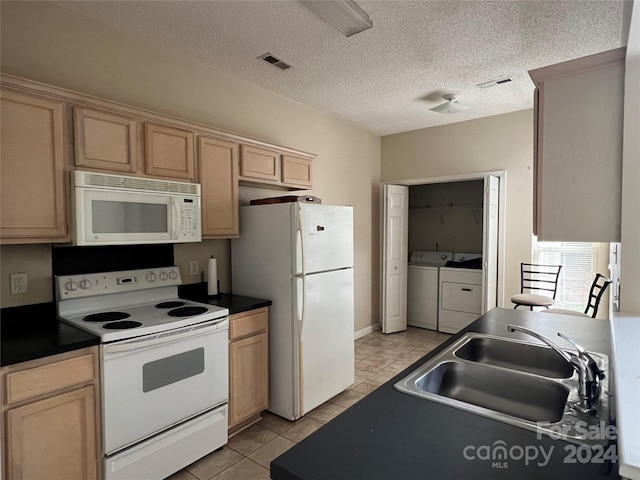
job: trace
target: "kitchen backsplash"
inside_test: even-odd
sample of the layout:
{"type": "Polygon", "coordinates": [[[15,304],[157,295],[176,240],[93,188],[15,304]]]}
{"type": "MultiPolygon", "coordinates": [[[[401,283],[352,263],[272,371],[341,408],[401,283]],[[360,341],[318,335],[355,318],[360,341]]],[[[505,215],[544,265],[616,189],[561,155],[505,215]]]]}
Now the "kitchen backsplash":
{"type": "Polygon", "coordinates": [[[170,266],[174,265],[174,253],[172,244],[160,244],[156,245],[122,245],[116,246],[52,247],[52,275],[73,275],[77,274],[138,269],[170,266]]]}
{"type": "Polygon", "coordinates": [[[217,259],[218,277],[221,292],[229,293],[231,281],[230,274],[230,240],[206,240],[199,243],[160,245],[85,247],[53,246],[49,244],[25,245],[0,245],[0,307],[4,308],[9,307],[50,302],[54,300],[53,285],[53,275],[60,274],[121,270],[173,265],[179,265],[184,284],[197,283],[201,280],[200,272],[204,270],[206,282],[207,261],[212,254],[217,259]],[[10,273],[28,273],[28,288],[26,294],[10,295],[10,273]],[[196,261],[198,265],[197,274],[190,275],[190,261],[196,261]]]}
{"type": "Polygon", "coordinates": [[[0,245],[0,304],[1,308],[48,302],[52,301],[51,244],[35,244],[33,245],[0,245]],[[23,273],[28,274],[27,293],[19,295],[10,295],[10,273],[23,273]]]}

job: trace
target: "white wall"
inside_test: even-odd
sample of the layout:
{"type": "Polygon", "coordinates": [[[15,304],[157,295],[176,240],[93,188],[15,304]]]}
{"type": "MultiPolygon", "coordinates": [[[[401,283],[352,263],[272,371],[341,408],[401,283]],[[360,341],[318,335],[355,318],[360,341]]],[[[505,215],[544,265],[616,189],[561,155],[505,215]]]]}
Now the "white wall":
{"type": "MultiPolygon", "coordinates": [[[[356,331],[378,321],[378,185],[380,178],[380,137],[341,122],[330,116],[227,75],[215,69],[104,26],[88,18],[70,12],[52,2],[1,2],[1,72],[27,78],[193,121],[274,143],[317,154],[314,164],[314,189],[308,193],[320,197],[324,203],[353,205],[355,221],[355,283],[356,331]]],[[[188,261],[194,257],[203,263],[210,254],[216,254],[223,269],[221,283],[229,286],[228,241],[191,247],[184,245],[175,247],[175,257],[189,283],[198,280],[188,275],[188,261]]],[[[243,203],[254,197],[282,195],[286,192],[243,188],[241,194],[243,203]]],[[[26,247],[8,250],[2,247],[3,271],[7,254],[19,262],[28,256],[26,247]]],[[[29,301],[51,301],[50,294],[29,301]]],[[[2,307],[8,300],[2,296],[2,307]]]]}
{"type": "Polygon", "coordinates": [[[476,253],[481,253],[483,249],[483,212],[482,207],[484,196],[484,184],[483,179],[463,182],[450,182],[419,185],[413,185],[409,187],[409,230],[408,234],[409,254],[415,250],[433,250],[476,253]],[[425,206],[434,207],[452,207],[451,209],[425,208],[425,206]],[[465,208],[473,205],[479,208],[465,208]]]}
{"type": "Polygon", "coordinates": [[[392,135],[383,137],[381,144],[381,178],[386,181],[458,175],[487,171],[506,170],[506,178],[505,287],[505,307],[511,307],[509,299],[512,294],[520,292],[520,262],[530,260],[532,232],[532,219],[533,110],[525,110],[512,113],[392,135]]]}

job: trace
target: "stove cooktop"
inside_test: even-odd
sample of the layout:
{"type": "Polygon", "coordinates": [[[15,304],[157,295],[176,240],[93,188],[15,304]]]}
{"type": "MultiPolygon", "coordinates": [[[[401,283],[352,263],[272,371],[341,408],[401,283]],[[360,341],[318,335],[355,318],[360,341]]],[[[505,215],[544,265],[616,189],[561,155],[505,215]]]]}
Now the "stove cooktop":
{"type": "Polygon", "coordinates": [[[109,342],[150,335],[218,319],[223,320],[228,314],[228,309],[178,298],[177,286],[182,283],[178,267],[56,277],[58,297],[58,319],[101,337],[102,342],[109,342]]]}

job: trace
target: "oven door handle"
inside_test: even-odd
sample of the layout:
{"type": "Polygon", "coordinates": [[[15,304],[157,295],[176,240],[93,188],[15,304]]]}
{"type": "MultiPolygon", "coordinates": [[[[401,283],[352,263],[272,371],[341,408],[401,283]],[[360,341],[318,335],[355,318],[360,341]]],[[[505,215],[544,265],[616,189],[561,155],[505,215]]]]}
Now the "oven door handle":
{"type": "Polygon", "coordinates": [[[199,336],[221,330],[227,330],[229,323],[227,318],[226,320],[202,324],[175,330],[176,331],[163,332],[152,336],[152,338],[133,340],[120,343],[104,344],[104,354],[106,355],[133,351],[134,350],[138,351],[150,347],[157,347],[166,344],[187,339],[194,336],[199,336]]]}

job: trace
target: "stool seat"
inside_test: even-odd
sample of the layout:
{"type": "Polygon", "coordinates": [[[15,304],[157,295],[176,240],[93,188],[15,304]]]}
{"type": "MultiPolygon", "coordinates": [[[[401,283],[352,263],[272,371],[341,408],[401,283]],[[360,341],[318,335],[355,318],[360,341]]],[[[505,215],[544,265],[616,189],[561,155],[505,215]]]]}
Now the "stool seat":
{"type": "Polygon", "coordinates": [[[554,302],[553,298],[544,295],[534,294],[519,294],[511,296],[511,302],[517,305],[550,307],[554,302]]]}
{"type": "Polygon", "coordinates": [[[577,311],[573,310],[563,309],[547,309],[542,311],[544,313],[551,313],[568,315],[581,317],[590,318],[590,316],[582,312],[577,311]]]}

